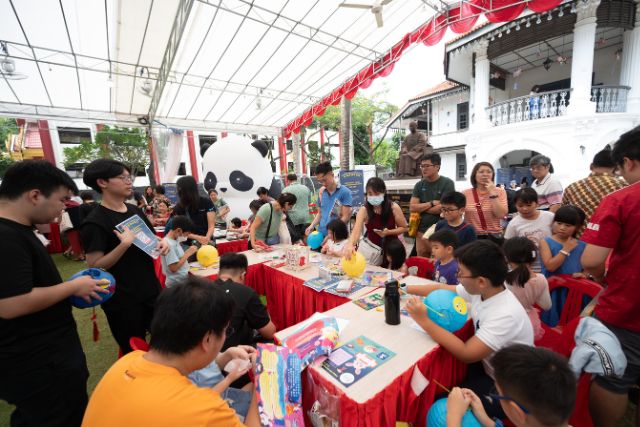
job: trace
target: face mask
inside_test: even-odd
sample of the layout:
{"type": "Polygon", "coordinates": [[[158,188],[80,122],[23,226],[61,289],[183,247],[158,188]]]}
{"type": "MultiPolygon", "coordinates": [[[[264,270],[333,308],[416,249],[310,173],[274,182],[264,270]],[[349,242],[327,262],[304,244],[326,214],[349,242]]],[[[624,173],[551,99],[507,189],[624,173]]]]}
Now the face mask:
{"type": "Polygon", "coordinates": [[[379,195],[377,196],[367,196],[367,200],[370,204],[374,206],[378,206],[382,204],[384,200],[384,195],[379,195]]]}
{"type": "Polygon", "coordinates": [[[180,243],[187,241],[187,237],[185,236],[180,236],[176,238],[176,241],[180,243]]]}

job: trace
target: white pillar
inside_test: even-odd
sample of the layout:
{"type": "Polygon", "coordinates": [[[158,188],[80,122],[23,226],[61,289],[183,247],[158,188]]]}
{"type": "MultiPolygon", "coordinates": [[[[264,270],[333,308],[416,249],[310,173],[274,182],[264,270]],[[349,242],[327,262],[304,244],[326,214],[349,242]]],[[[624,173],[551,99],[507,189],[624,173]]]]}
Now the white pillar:
{"type": "Polygon", "coordinates": [[[570,103],[567,110],[570,115],[582,115],[595,114],[596,108],[596,104],[591,101],[591,95],[594,55],[595,41],[597,22],[596,12],[601,0],[587,0],[586,2],[582,1],[577,3],[577,19],[574,27],[573,38],[572,66],[571,71],[571,83],[572,91],[570,97],[570,103]]]}
{"type": "Polygon", "coordinates": [[[473,109],[474,121],[473,128],[480,129],[489,127],[489,122],[486,110],[488,106],[489,95],[490,63],[487,53],[488,44],[488,40],[484,39],[480,39],[473,48],[476,55],[475,60],[474,98],[473,109]]]}
{"type": "Polygon", "coordinates": [[[63,148],[60,141],[57,125],[58,124],[53,121],[49,119],[48,124],[50,137],[56,164],[59,169],[65,170],[64,162],[65,158],[63,148]]]}
{"type": "Polygon", "coordinates": [[[292,139],[292,154],[291,159],[294,164],[294,172],[299,176],[301,175],[302,167],[301,167],[300,144],[301,134],[293,134],[292,139]]]}
{"type": "Polygon", "coordinates": [[[640,41],[640,5],[636,4],[636,11],[635,26],[633,30],[626,30],[623,34],[623,47],[620,80],[620,85],[629,86],[630,90],[627,95],[627,107],[626,111],[630,113],[640,114],[640,71],[640,41]]]}

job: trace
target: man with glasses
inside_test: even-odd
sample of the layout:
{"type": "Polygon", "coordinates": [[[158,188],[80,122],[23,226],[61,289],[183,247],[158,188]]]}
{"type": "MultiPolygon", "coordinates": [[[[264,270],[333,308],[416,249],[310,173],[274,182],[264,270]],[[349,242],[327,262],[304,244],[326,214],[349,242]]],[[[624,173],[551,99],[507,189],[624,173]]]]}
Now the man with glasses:
{"type": "MultiPolygon", "coordinates": [[[[99,159],[92,162],[85,168],[83,182],[102,195],[101,203],[86,218],[81,227],[82,242],[86,252],[86,261],[89,266],[107,270],[115,277],[117,285],[113,297],[102,305],[115,340],[125,354],[131,351],[129,341],[131,337],[145,337],[150,325],[155,301],[161,289],[155,270],[153,259],[145,252],[133,244],[136,235],[126,227],[123,232],[117,231],[116,225],[136,215],[152,230],[154,229],[144,212],[136,206],[125,203],[132,193],[132,178],[129,168],[121,162],[107,159],[99,159]]],[[[164,254],[169,250],[168,244],[163,240],[158,240],[157,249],[164,254]]]]}
{"type": "MultiPolygon", "coordinates": [[[[626,182],[615,174],[616,166],[611,157],[611,150],[607,148],[597,153],[594,157],[590,167],[591,172],[589,176],[573,183],[568,186],[564,192],[562,200],[562,205],[573,205],[582,209],[586,215],[585,224],[588,223],[595,210],[600,204],[602,200],[605,196],[626,186],[626,182]]],[[[580,229],[576,237],[578,238],[582,235],[584,228],[580,229]]]]}
{"type": "Polygon", "coordinates": [[[348,224],[351,217],[352,209],[352,195],[350,190],[346,187],[339,184],[336,180],[330,162],[325,162],[320,164],[316,167],[315,174],[317,180],[322,186],[319,191],[318,201],[319,211],[304,233],[308,236],[319,223],[318,231],[326,237],[328,232],[326,226],[332,219],[339,219],[348,224]]]}
{"type": "Polygon", "coordinates": [[[421,162],[422,178],[414,187],[410,203],[410,212],[421,213],[421,218],[416,239],[416,244],[415,249],[418,256],[429,257],[431,253],[429,241],[423,237],[424,233],[433,225],[437,223],[440,219],[441,207],[440,199],[443,194],[456,191],[452,180],[439,174],[441,163],[441,158],[439,154],[435,153],[431,153],[422,157],[421,162]]]}
{"type": "Polygon", "coordinates": [[[531,186],[538,193],[538,209],[548,211],[555,213],[560,207],[562,202],[563,190],[561,183],[551,175],[552,168],[550,159],[543,155],[539,154],[531,158],[530,163],[530,168],[532,176],[534,180],[531,186]]]}
{"type": "Polygon", "coordinates": [[[410,133],[405,138],[401,145],[398,162],[398,167],[396,175],[397,178],[410,178],[418,176],[420,171],[418,169],[420,159],[425,155],[433,151],[432,147],[428,144],[426,135],[418,130],[418,125],[417,121],[411,121],[409,124],[410,133]]]}

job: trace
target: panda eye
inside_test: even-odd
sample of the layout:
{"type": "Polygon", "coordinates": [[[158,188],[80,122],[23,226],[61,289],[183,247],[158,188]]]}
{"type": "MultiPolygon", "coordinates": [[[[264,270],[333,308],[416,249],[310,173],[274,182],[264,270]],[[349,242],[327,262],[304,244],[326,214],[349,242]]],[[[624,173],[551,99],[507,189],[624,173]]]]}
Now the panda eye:
{"type": "Polygon", "coordinates": [[[252,179],[240,171],[235,170],[231,173],[229,177],[231,186],[235,189],[243,192],[248,191],[252,189],[254,184],[252,179]]]}
{"type": "Polygon", "coordinates": [[[217,180],[216,175],[212,172],[208,172],[205,178],[204,182],[204,186],[207,191],[212,190],[210,189],[215,189],[217,185],[217,180]]]}

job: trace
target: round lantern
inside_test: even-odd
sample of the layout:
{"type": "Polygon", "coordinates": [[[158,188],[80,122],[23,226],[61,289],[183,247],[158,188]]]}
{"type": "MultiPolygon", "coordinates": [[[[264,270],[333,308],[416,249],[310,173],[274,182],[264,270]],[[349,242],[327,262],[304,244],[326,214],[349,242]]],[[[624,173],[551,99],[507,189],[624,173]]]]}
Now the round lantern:
{"type": "Polygon", "coordinates": [[[447,290],[442,289],[431,292],[423,301],[428,308],[428,315],[430,319],[443,328],[451,332],[455,332],[461,328],[467,320],[468,316],[468,311],[466,301],[454,292],[447,290]]]}
{"type": "Polygon", "coordinates": [[[209,267],[215,264],[219,261],[219,257],[218,252],[216,248],[210,245],[202,245],[198,250],[196,256],[198,263],[204,267],[209,267]]]}
{"type": "Polygon", "coordinates": [[[78,308],[88,308],[96,306],[106,301],[112,297],[115,291],[116,281],[114,277],[109,273],[103,270],[96,268],[90,268],[81,271],[71,276],[71,280],[75,279],[82,276],[89,276],[93,279],[100,281],[98,285],[110,292],[98,295],[102,298],[100,299],[91,298],[91,303],[87,303],[83,298],[74,295],[70,297],[71,304],[78,308]]]}
{"type": "Polygon", "coordinates": [[[343,257],[341,260],[341,265],[343,270],[348,277],[355,278],[361,276],[365,270],[366,266],[366,261],[363,255],[357,252],[352,255],[350,259],[343,257]]]}

